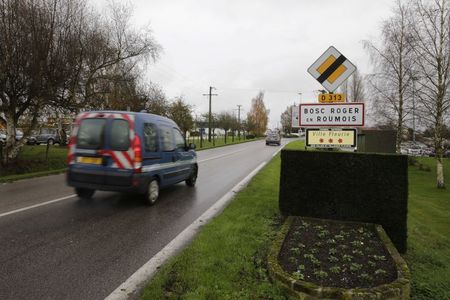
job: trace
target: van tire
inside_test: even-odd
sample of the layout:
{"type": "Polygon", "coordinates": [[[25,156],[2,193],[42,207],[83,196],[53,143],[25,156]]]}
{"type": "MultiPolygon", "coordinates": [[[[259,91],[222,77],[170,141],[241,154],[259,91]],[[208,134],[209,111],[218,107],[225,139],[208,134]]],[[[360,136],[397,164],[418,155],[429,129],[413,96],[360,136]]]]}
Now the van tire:
{"type": "Polygon", "coordinates": [[[151,206],[155,204],[159,196],[159,192],[160,188],[159,187],[159,183],[157,179],[153,178],[149,183],[147,189],[147,191],[144,196],[144,201],[145,199],[146,204],[151,206]]]}
{"type": "Polygon", "coordinates": [[[75,191],[79,198],[84,199],[91,199],[95,191],[94,189],[80,188],[75,188],[75,191]]]}
{"type": "Polygon", "coordinates": [[[54,140],[53,139],[49,139],[47,142],[48,145],[54,145],[54,140]]]}
{"type": "Polygon", "coordinates": [[[185,182],[187,186],[192,187],[194,187],[195,186],[198,174],[198,167],[195,165],[189,177],[185,182]]]}

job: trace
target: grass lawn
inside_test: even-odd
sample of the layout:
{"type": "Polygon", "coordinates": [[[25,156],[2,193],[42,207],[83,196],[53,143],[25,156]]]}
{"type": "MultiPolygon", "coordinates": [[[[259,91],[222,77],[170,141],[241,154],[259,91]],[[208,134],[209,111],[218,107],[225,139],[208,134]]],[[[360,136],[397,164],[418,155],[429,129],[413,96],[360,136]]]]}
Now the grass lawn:
{"type": "MultiPolygon", "coordinates": [[[[450,188],[443,190],[436,189],[436,176],[435,169],[436,163],[433,158],[423,158],[419,160],[421,163],[430,167],[431,172],[422,171],[415,167],[410,167],[409,174],[409,194],[408,217],[408,247],[406,259],[411,270],[413,280],[412,285],[413,299],[450,299],[450,188]]],[[[447,186],[450,186],[450,161],[446,158],[444,167],[447,186]]]]}
{"type": "Polygon", "coordinates": [[[66,168],[67,147],[56,145],[49,146],[48,157],[46,154],[47,145],[33,145],[35,146],[25,145],[20,153],[16,163],[7,167],[0,167],[0,182],[11,181],[29,177],[32,172],[33,176],[44,175],[51,173],[58,172],[66,168]]]}
{"type": "MultiPolygon", "coordinates": [[[[280,160],[278,154],[250,183],[247,188],[240,192],[220,216],[211,221],[185,250],[165,264],[145,289],[142,299],[260,299],[285,299],[289,297],[279,286],[272,284],[268,277],[265,262],[268,248],[281,223],[278,206],[278,199],[280,160]]],[[[412,166],[409,171],[410,194],[409,201],[408,229],[409,235],[406,259],[410,267],[413,279],[412,292],[412,299],[450,299],[450,190],[436,190],[435,185],[434,158],[422,158],[421,162],[433,168],[431,172],[422,171],[412,166]]],[[[298,141],[288,144],[289,149],[304,148],[304,143],[298,141]]],[[[450,181],[450,164],[447,159],[445,166],[446,178],[450,181]]]]}

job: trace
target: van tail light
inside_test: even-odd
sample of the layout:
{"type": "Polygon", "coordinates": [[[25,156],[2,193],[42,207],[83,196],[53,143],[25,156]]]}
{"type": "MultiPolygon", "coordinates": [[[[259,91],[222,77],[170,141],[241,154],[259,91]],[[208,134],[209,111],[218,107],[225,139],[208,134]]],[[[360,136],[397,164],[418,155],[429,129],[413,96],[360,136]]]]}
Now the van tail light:
{"type": "Polygon", "coordinates": [[[134,154],[134,172],[137,173],[141,173],[142,171],[142,154],[141,141],[139,136],[137,135],[135,135],[132,146],[134,154]]]}
{"type": "Polygon", "coordinates": [[[75,136],[71,136],[69,139],[68,149],[67,160],[67,164],[71,164],[75,163],[75,155],[74,150],[76,142],[76,138],[75,136]]]}

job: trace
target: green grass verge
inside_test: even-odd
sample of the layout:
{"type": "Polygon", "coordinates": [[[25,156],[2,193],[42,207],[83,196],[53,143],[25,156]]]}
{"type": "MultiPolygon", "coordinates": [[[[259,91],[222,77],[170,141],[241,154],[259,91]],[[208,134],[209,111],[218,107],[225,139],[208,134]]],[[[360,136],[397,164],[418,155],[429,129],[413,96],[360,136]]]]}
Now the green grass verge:
{"type": "Polygon", "coordinates": [[[65,171],[66,165],[67,147],[63,147],[55,145],[49,146],[48,156],[46,153],[46,146],[37,145],[33,146],[25,145],[22,149],[15,163],[7,167],[0,168],[0,182],[5,182],[28,178],[58,173],[65,171]]]}
{"type": "MultiPolygon", "coordinates": [[[[419,162],[430,168],[430,172],[423,171],[416,167],[409,167],[409,192],[408,215],[408,248],[406,259],[411,270],[412,278],[412,295],[414,299],[450,299],[450,189],[440,190],[436,188],[436,163],[434,158],[420,158],[419,162]]],[[[450,182],[450,161],[445,159],[444,171],[448,186],[450,182]]]]}
{"type": "MultiPolygon", "coordinates": [[[[272,284],[267,275],[266,258],[268,248],[277,231],[280,220],[278,204],[280,157],[278,154],[250,183],[247,188],[239,193],[222,214],[207,224],[190,245],[177,256],[169,260],[147,286],[141,299],[279,299],[290,298],[279,286],[272,284]]],[[[450,197],[450,190],[436,190],[435,185],[435,171],[426,172],[410,166],[409,179],[408,251],[406,257],[413,278],[412,289],[412,299],[450,299],[450,197]]],[[[290,149],[304,149],[304,144],[300,141],[295,141],[286,146],[290,149]]],[[[422,158],[420,162],[430,166],[433,171],[436,163],[433,158],[422,158]]],[[[446,178],[450,181],[450,164],[448,159],[445,163],[446,178]]]]}

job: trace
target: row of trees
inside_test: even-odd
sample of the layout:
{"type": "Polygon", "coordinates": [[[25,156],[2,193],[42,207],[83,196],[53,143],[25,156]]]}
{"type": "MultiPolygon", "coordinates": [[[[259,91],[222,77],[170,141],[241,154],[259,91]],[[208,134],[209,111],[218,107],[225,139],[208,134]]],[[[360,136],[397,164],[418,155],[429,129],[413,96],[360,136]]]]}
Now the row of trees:
{"type": "MultiPolygon", "coordinates": [[[[241,131],[248,133],[250,133],[255,136],[263,136],[267,130],[269,110],[265,107],[264,100],[264,92],[260,91],[251,101],[251,107],[245,119],[241,120],[240,117],[231,112],[225,111],[218,113],[213,113],[211,117],[212,133],[218,128],[224,130],[225,136],[225,142],[226,144],[228,132],[231,131],[233,137],[236,133],[240,134],[241,131]]],[[[207,128],[209,117],[208,113],[200,115],[200,118],[196,118],[195,126],[194,130],[197,130],[201,128],[207,128]]]]}
{"type": "Polygon", "coordinates": [[[373,106],[378,118],[389,124],[394,124],[398,132],[397,141],[397,149],[399,152],[403,130],[412,121],[432,130],[434,146],[436,152],[437,174],[437,188],[444,188],[443,156],[444,150],[446,125],[449,121],[450,95],[449,87],[450,81],[450,0],[422,0],[406,1],[398,0],[393,16],[384,21],[381,33],[381,39],[379,44],[369,41],[365,41],[365,47],[371,56],[376,72],[366,78],[372,92],[373,106]]]}
{"type": "MultiPolygon", "coordinates": [[[[0,5],[0,122],[6,125],[7,140],[5,146],[1,148],[2,165],[13,162],[26,139],[37,126],[48,118],[59,119],[63,116],[73,116],[81,110],[100,109],[110,109],[139,111],[143,109],[156,114],[167,116],[175,120],[185,133],[194,127],[192,107],[181,97],[169,101],[160,87],[152,83],[145,83],[141,77],[142,71],[150,60],[156,61],[162,48],[154,39],[148,26],[138,29],[131,27],[132,8],[119,2],[110,2],[108,14],[99,14],[83,0],[1,0],[0,5]],[[16,127],[25,128],[24,139],[16,141],[16,127]]],[[[246,127],[257,135],[262,135],[267,125],[267,113],[263,101],[264,94],[260,93],[253,101],[246,127]]],[[[218,117],[225,131],[235,128],[229,114],[219,114],[218,117]]]]}

